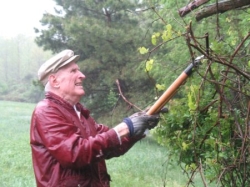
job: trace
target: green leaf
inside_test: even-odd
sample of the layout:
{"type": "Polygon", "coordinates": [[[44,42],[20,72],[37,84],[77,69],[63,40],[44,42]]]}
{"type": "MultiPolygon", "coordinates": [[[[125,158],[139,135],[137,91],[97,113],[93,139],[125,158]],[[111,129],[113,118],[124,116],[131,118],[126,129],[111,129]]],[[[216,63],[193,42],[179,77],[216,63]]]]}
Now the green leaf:
{"type": "Polygon", "coordinates": [[[163,31],[162,36],[163,41],[167,41],[171,39],[172,37],[172,27],[169,23],[166,27],[166,29],[167,30],[163,31]]]}
{"type": "Polygon", "coordinates": [[[169,31],[167,32],[172,31],[172,27],[169,23],[167,26],[166,24],[166,30],[169,31]]]}
{"type": "Polygon", "coordinates": [[[156,45],[157,41],[156,37],[154,36],[152,36],[151,41],[153,45],[156,45]]]}
{"type": "Polygon", "coordinates": [[[213,41],[211,44],[211,49],[216,52],[218,52],[222,50],[223,48],[223,44],[217,41],[213,41]]]}
{"type": "Polygon", "coordinates": [[[153,45],[156,45],[157,43],[157,41],[161,34],[158,32],[156,33],[154,33],[151,38],[151,41],[153,45]]]}
{"type": "Polygon", "coordinates": [[[154,61],[155,60],[151,59],[147,61],[146,62],[146,66],[145,71],[149,72],[149,70],[150,72],[153,66],[154,61]]]}
{"type": "Polygon", "coordinates": [[[184,142],[182,142],[182,150],[186,151],[188,148],[189,147],[188,144],[187,144],[184,142]]]}
{"type": "Polygon", "coordinates": [[[156,84],[156,87],[158,91],[162,91],[166,89],[165,85],[161,84],[156,84]]]}
{"type": "Polygon", "coordinates": [[[144,47],[139,47],[138,49],[140,54],[144,54],[148,53],[148,49],[147,49],[144,47]]]}
{"type": "Polygon", "coordinates": [[[169,40],[168,33],[169,32],[165,31],[162,33],[162,40],[165,41],[169,40]]]}

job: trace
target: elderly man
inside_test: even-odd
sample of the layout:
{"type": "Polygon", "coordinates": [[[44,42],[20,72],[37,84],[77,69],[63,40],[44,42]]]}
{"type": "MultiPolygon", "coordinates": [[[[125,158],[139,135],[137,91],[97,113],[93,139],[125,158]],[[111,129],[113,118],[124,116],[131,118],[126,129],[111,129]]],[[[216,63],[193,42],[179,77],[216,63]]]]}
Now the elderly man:
{"type": "Polygon", "coordinates": [[[108,175],[105,163],[105,159],[120,156],[126,152],[139,140],[144,137],[144,130],[152,128],[156,126],[159,120],[159,115],[146,115],[144,112],[135,114],[122,120],[123,121],[112,129],[104,125],[96,123],[89,113],[79,102],[81,98],[85,93],[82,85],[85,78],[85,76],[79,69],[76,63],[79,58],[72,50],[64,50],[47,61],[41,66],[38,72],[38,78],[45,87],[45,98],[38,103],[32,115],[30,134],[30,141],[32,152],[32,158],[37,187],[108,187],[110,182],[110,176],[108,175]]]}

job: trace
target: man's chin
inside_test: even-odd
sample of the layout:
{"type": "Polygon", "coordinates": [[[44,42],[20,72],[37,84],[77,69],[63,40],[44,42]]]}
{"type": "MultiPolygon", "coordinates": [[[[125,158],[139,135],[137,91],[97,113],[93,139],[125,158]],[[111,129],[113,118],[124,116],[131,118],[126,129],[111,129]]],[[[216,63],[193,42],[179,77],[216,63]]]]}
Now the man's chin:
{"type": "Polygon", "coordinates": [[[83,89],[80,93],[79,91],[79,96],[81,96],[85,95],[85,91],[83,89]]]}

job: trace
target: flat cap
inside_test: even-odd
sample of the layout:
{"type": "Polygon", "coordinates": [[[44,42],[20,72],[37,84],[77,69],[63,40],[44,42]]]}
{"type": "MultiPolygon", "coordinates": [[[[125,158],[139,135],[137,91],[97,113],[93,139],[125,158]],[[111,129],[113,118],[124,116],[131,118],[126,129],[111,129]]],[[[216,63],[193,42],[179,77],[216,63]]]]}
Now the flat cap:
{"type": "Polygon", "coordinates": [[[43,85],[46,85],[48,78],[50,74],[55,72],[62,67],[68,64],[73,61],[78,61],[80,57],[79,55],[74,55],[74,52],[71,50],[67,49],[54,56],[41,65],[41,66],[38,71],[38,77],[39,81],[41,81],[43,85]]]}

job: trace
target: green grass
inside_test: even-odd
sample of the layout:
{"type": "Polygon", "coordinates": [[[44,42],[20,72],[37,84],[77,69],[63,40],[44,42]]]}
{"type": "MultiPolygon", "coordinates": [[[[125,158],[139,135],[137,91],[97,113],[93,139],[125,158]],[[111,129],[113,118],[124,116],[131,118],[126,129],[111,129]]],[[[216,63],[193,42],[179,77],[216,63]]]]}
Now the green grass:
{"type": "MultiPolygon", "coordinates": [[[[35,183],[31,159],[31,152],[29,142],[29,128],[31,115],[35,104],[23,103],[4,101],[0,101],[0,147],[1,145],[0,154],[0,187],[35,187],[35,183]]],[[[136,187],[140,186],[147,187],[177,187],[184,186],[185,182],[185,179],[178,166],[170,165],[168,159],[168,153],[166,149],[157,144],[149,138],[146,138],[139,142],[124,155],[120,157],[111,159],[107,161],[108,171],[112,178],[111,187],[136,187]]]]}
{"type": "Polygon", "coordinates": [[[33,104],[20,103],[14,102],[0,101],[0,147],[1,145],[0,154],[0,186],[9,187],[34,187],[35,185],[33,170],[31,162],[31,152],[29,142],[29,131],[30,117],[33,109],[35,105],[33,104]]]}
{"type": "Polygon", "coordinates": [[[133,147],[124,155],[120,157],[111,159],[107,161],[108,170],[111,176],[112,181],[111,184],[112,187],[136,187],[140,186],[147,187],[177,187],[184,186],[184,178],[179,169],[178,166],[174,166],[169,163],[169,157],[166,148],[160,146],[153,141],[149,138],[145,138],[145,139],[138,143],[133,147]]]}

